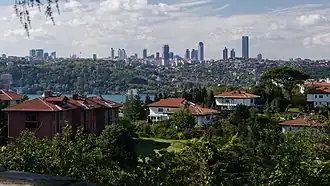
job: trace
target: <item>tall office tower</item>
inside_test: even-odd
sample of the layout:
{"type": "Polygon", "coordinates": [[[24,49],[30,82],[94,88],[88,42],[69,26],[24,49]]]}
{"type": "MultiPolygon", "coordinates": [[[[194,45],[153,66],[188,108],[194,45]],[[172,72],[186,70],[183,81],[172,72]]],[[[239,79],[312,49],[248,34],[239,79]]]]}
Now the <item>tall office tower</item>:
{"type": "Polygon", "coordinates": [[[47,52],[43,54],[45,55],[43,56],[44,60],[48,60],[49,56],[49,52],[48,54],[47,52]]]}
{"type": "Polygon", "coordinates": [[[249,57],[249,40],[248,36],[243,36],[242,39],[242,58],[248,59],[249,57]]]}
{"type": "Polygon", "coordinates": [[[36,57],[37,59],[42,60],[44,56],[44,53],[43,55],[44,51],[43,49],[36,49],[36,57]]]}
{"type": "Polygon", "coordinates": [[[147,49],[144,49],[143,52],[143,59],[146,59],[147,57],[147,49]]]}
{"type": "Polygon", "coordinates": [[[223,60],[227,60],[228,58],[228,49],[225,47],[223,50],[223,60]]]}
{"type": "Polygon", "coordinates": [[[51,53],[51,55],[52,59],[56,59],[57,57],[57,55],[55,51],[51,53]]]}
{"type": "Polygon", "coordinates": [[[36,56],[36,51],[37,50],[34,49],[30,50],[29,55],[31,58],[35,58],[36,56]]]}
{"type": "Polygon", "coordinates": [[[172,59],[174,59],[174,53],[172,52],[169,53],[169,58],[172,59]]]}
{"type": "Polygon", "coordinates": [[[123,60],[127,59],[127,55],[125,49],[122,49],[121,52],[121,59],[123,60]]]}
{"type": "Polygon", "coordinates": [[[112,56],[110,56],[113,60],[115,58],[114,51],[114,49],[112,47],[110,50],[110,55],[112,56]]]}
{"type": "Polygon", "coordinates": [[[191,52],[191,59],[195,60],[196,59],[195,56],[195,52],[196,54],[195,49],[192,49],[191,52]]]}
{"type": "Polygon", "coordinates": [[[236,55],[235,57],[235,50],[233,48],[230,53],[230,57],[231,59],[235,59],[236,55]]]}
{"type": "Polygon", "coordinates": [[[159,60],[160,58],[160,53],[158,52],[156,52],[156,60],[159,60]]]}
{"type": "Polygon", "coordinates": [[[93,54],[93,60],[96,61],[97,59],[97,55],[95,54],[93,54]]]}
{"type": "Polygon", "coordinates": [[[117,56],[118,54],[118,59],[121,59],[122,51],[119,47],[117,54],[118,52],[117,56]]]}
{"type": "Polygon", "coordinates": [[[162,50],[163,54],[162,57],[163,57],[162,61],[162,65],[165,66],[167,66],[169,62],[169,45],[164,45],[162,50]]]}
{"type": "Polygon", "coordinates": [[[138,59],[138,54],[136,52],[134,55],[135,60],[136,59],[138,59]]]}
{"type": "Polygon", "coordinates": [[[189,59],[190,57],[190,50],[188,49],[186,49],[185,56],[186,59],[189,59]]]}
{"type": "Polygon", "coordinates": [[[199,50],[195,50],[195,54],[193,55],[195,55],[195,59],[198,60],[199,60],[199,50]]]}
{"type": "Polygon", "coordinates": [[[204,46],[203,42],[199,42],[198,47],[198,60],[200,61],[204,61],[204,46]]]}

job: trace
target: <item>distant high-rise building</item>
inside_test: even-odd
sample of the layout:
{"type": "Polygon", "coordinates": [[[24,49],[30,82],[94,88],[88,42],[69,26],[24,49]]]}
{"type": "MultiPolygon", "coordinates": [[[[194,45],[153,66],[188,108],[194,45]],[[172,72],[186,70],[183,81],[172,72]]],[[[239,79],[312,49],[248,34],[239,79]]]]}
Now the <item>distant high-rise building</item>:
{"type": "Polygon", "coordinates": [[[193,59],[194,61],[195,57],[195,49],[192,49],[191,52],[191,59],[193,59]]]}
{"type": "Polygon", "coordinates": [[[115,58],[114,49],[112,47],[110,50],[110,55],[112,56],[110,56],[113,60],[115,58]]]}
{"type": "Polygon", "coordinates": [[[236,55],[235,57],[235,50],[233,48],[230,52],[230,57],[231,59],[235,59],[236,55]]]}
{"type": "Polygon", "coordinates": [[[120,59],[124,60],[127,59],[127,55],[125,49],[123,49],[122,48],[121,53],[122,58],[120,59]]]}
{"type": "Polygon", "coordinates": [[[56,59],[57,57],[57,56],[56,52],[52,52],[51,55],[52,59],[56,59]]]}
{"type": "Polygon", "coordinates": [[[7,55],[6,54],[2,54],[2,58],[5,59],[7,58],[7,55]]]}
{"type": "Polygon", "coordinates": [[[262,61],[262,57],[263,59],[262,54],[259,53],[257,56],[257,60],[260,61],[262,61]]]}
{"type": "Polygon", "coordinates": [[[160,58],[160,53],[158,52],[156,52],[156,60],[159,60],[160,58]]]}
{"type": "Polygon", "coordinates": [[[44,60],[48,60],[49,56],[49,53],[45,52],[43,58],[44,60]]]}
{"type": "Polygon", "coordinates": [[[138,54],[136,52],[134,55],[135,60],[136,59],[138,59],[138,54]]]}
{"type": "Polygon", "coordinates": [[[44,56],[44,50],[42,49],[37,49],[35,50],[36,54],[36,58],[40,60],[42,60],[44,56]]]}
{"type": "Polygon", "coordinates": [[[169,45],[164,45],[163,48],[162,52],[163,52],[162,58],[163,57],[162,61],[162,65],[164,66],[168,65],[169,61],[169,45]]]}
{"type": "Polygon", "coordinates": [[[95,54],[93,54],[93,60],[96,61],[97,59],[97,55],[95,54]]]}
{"type": "Polygon", "coordinates": [[[174,53],[172,52],[169,53],[169,58],[172,59],[174,59],[174,53]]]}
{"type": "Polygon", "coordinates": [[[198,47],[198,59],[199,61],[203,61],[204,59],[204,43],[203,42],[199,42],[198,47]]]}
{"type": "Polygon", "coordinates": [[[223,60],[227,60],[228,58],[228,49],[225,47],[223,50],[223,60]]]}
{"type": "Polygon", "coordinates": [[[248,36],[243,36],[242,39],[242,58],[248,59],[249,57],[249,40],[248,36]]]}
{"type": "Polygon", "coordinates": [[[189,59],[190,57],[190,50],[188,49],[186,49],[185,56],[186,59],[189,59]]]}
{"type": "Polygon", "coordinates": [[[147,57],[147,49],[144,49],[143,52],[143,59],[146,59],[147,57]]]}
{"type": "Polygon", "coordinates": [[[117,54],[118,52],[118,58],[121,59],[122,51],[119,47],[117,54]]]}
{"type": "Polygon", "coordinates": [[[195,54],[193,55],[195,55],[195,59],[198,60],[199,60],[199,50],[195,50],[195,54]]]}
{"type": "Polygon", "coordinates": [[[29,55],[31,58],[35,58],[36,56],[36,51],[37,50],[34,49],[30,50],[29,55]]]}

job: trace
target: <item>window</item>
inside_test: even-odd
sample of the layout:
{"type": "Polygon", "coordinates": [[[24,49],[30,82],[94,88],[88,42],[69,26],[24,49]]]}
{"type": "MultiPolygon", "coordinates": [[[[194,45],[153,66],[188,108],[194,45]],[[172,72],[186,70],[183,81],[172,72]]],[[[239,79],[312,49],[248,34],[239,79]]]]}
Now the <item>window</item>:
{"type": "Polygon", "coordinates": [[[164,112],[164,109],[162,108],[158,108],[158,112],[164,112]]]}
{"type": "Polygon", "coordinates": [[[37,129],[39,126],[38,117],[37,113],[27,113],[26,115],[25,124],[25,128],[30,129],[37,129]]]}
{"type": "Polygon", "coordinates": [[[210,116],[208,116],[210,115],[206,116],[206,120],[210,120],[210,116]]]}
{"type": "Polygon", "coordinates": [[[319,98],[323,98],[323,95],[319,95],[319,98]]]}
{"type": "Polygon", "coordinates": [[[253,103],[253,99],[250,99],[250,103],[253,103]]]}
{"type": "Polygon", "coordinates": [[[317,95],[315,95],[315,98],[317,98],[317,95]]]}
{"type": "Polygon", "coordinates": [[[225,99],[225,103],[229,103],[231,101],[229,99],[225,99]]]}

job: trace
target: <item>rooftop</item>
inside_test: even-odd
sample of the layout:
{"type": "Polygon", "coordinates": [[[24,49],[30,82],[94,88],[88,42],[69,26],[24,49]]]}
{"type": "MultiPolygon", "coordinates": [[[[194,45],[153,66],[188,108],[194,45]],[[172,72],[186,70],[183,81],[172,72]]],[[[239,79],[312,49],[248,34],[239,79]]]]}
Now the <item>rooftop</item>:
{"type": "Polygon", "coordinates": [[[303,126],[318,127],[322,127],[326,125],[322,123],[316,123],[318,122],[311,121],[306,118],[297,118],[299,119],[294,119],[286,121],[279,123],[280,125],[293,126],[303,126]]]}
{"type": "Polygon", "coordinates": [[[9,101],[18,101],[22,99],[22,96],[14,92],[10,91],[0,90],[0,100],[9,101]]]}
{"type": "Polygon", "coordinates": [[[159,101],[152,103],[147,106],[151,107],[172,107],[176,108],[184,106],[184,100],[185,102],[184,98],[169,98],[165,99],[160,99],[159,101]]]}
{"type": "Polygon", "coordinates": [[[248,93],[245,91],[228,91],[230,92],[225,92],[221,94],[218,94],[214,97],[222,97],[237,98],[245,99],[250,98],[259,98],[260,96],[248,93]]]}
{"type": "MultiPolygon", "coordinates": [[[[209,115],[218,113],[218,111],[213,109],[205,108],[201,106],[192,104],[188,106],[188,110],[189,110],[191,114],[196,115],[209,115]]],[[[174,113],[180,111],[178,110],[169,110],[169,113],[174,113]]]]}

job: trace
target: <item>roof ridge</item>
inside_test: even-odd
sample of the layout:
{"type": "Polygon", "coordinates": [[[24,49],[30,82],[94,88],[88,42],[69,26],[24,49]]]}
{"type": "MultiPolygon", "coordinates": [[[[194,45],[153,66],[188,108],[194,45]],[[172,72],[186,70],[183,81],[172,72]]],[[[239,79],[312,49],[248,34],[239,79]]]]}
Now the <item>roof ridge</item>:
{"type": "Polygon", "coordinates": [[[5,95],[11,99],[14,99],[12,97],[7,94],[4,90],[1,90],[5,95]]]}
{"type": "Polygon", "coordinates": [[[47,103],[45,103],[47,102],[43,100],[39,97],[38,99],[41,101],[43,102],[41,103],[43,103],[47,106],[53,111],[55,110],[47,103]]]}

